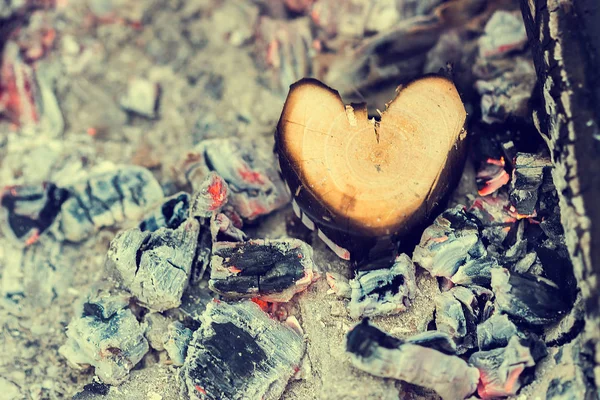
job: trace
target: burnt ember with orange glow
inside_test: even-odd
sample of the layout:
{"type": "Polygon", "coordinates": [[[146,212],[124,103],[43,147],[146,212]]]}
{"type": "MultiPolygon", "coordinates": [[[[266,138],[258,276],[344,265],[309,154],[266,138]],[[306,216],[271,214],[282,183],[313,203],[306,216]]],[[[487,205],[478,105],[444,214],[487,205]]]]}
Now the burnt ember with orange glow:
{"type": "MultiPolygon", "coordinates": [[[[458,92],[451,80],[442,76],[431,75],[417,79],[397,89],[397,96],[388,103],[378,119],[369,118],[366,104],[344,104],[338,92],[315,80],[304,79],[291,86],[275,135],[277,152],[282,173],[292,193],[295,210],[306,226],[317,231],[319,236],[341,257],[364,262],[383,246],[377,242],[404,235],[431,215],[460,175],[463,163],[466,113],[458,92]]],[[[388,252],[394,247],[387,245],[388,252]]]]}

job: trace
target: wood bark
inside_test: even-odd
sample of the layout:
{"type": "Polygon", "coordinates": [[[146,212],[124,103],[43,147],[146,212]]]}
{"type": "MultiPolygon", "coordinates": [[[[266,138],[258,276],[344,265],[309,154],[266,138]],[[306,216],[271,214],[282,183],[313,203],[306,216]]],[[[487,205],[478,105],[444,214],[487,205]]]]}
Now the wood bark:
{"type": "Polygon", "coordinates": [[[538,76],[540,104],[533,114],[535,124],[549,147],[554,165],[553,175],[560,201],[561,217],[569,250],[584,302],[587,316],[582,349],[590,355],[585,357],[592,368],[586,373],[589,385],[599,387],[600,379],[600,217],[600,170],[600,29],[600,2],[596,0],[521,0],[521,6],[538,76]]]}

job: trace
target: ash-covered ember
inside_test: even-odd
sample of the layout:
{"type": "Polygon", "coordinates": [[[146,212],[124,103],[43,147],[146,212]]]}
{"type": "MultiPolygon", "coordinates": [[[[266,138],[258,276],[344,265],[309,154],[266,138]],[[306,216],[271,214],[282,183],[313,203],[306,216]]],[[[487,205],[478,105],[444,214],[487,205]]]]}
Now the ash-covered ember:
{"type": "Polygon", "coordinates": [[[479,396],[484,399],[490,399],[515,395],[522,385],[522,375],[525,369],[535,365],[535,361],[528,347],[521,344],[520,340],[517,336],[513,336],[505,347],[487,351],[480,351],[473,354],[469,359],[469,363],[477,368],[480,374],[480,381],[477,388],[479,396]]]}
{"type": "Polygon", "coordinates": [[[436,350],[448,355],[452,355],[457,353],[456,343],[450,335],[444,332],[436,330],[432,330],[430,331],[426,331],[412,336],[406,339],[406,342],[436,350]]]}
{"type": "Polygon", "coordinates": [[[478,194],[481,196],[485,196],[490,195],[509,182],[510,176],[505,169],[505,162],[503,156],[499,159],[488,158],[484,164],[482,165],[477,173],[477,178],[478,194]]]}
{"type": "Polygon", "coordinates": [[[514,168],[510,188],[510,200],[516,215],[521,218],[535,216],[538,207],[539,191],[541,190],[548,191],[548,187],[542,188],[542,185],[549,186],[553,188],[551,175],[552,163],[549,157],[544,157],[536,154],[522,153],[518,153],[514,161],[514,168]]]}
{"type": "Polygon", "coordinates": [[[290,327],[271,318],[257,305],[249,300],[230,304],[221,301],[210,302],[200,318],[201,322],[200,328],[194,332],[181,374],[189,397],[193,399],[276,399],[281,396],[289,380],[298,368],[305,350],[305,345],[302,336],[290,327]]]}
{"type": "Polygon", "coordinates": [[[201,227],[198,221],[194,219],[188,219],[176,229],[161,228],[154,232],[143,232],[136,228],[121,232],[111,242],[108,254],[109,259],[120,276],[121,282],[140,302],[150,309],[161,311],[179,306],[183,292],[187,286],[193,263],[201,227]]]}
{"type": "Polygon", "coordinates": [[[254,240],[239,243],[229,242],[217,242],[213,244],[209,288],[227,297],[259,297],[264,300],[278,302],[287,302],[297,293],[307,288],[315,278],[316,269],[312,259],[312,248],[302,241],[296,239],[280,240],[254,240]]]}
{"type": "Polygon", "coordinates": [[[280,208],[289,202],[290,194],[275,168],[275,160],[273,154],[264,147],[247,140],[232,137],[224,139],[211,139],[200,142],[188,155],[182,166],[183,172],[187,180],[195,190],[200,189],[211,172],[215,172],[226,181],[230,191],[229,202],[240,216],[246,220],[252,220],[280,208]]]}
{"type": "Polygon", "coordinates": [[[121,98],[120,103],[121,107],[130,112],[152,119],[157,117],[160,89],[159,85],[156,83],[139,77],[131,80],[128,84],[126,94],[121,98]]]}
{"type": "MultiPolygon", "coordinates": [[[[359,318],[365,316],[370,316],[394,314],[404,311],[410,306],[416,295],[417,289],[414,264],[406,254],[402,254],[396,258],[391,268],[357,272],[356,277],[349,282],[351,289],[351,300],[348,306],[349,313],[352,318],[359,318]]],[[[331,275],[327,275],[328,282],[333,279],[331,275]]]]}
{"type": "Polygon", "coordinates": [[[191,214],[189,215],[199,218],[209,218],[220,210],[227,202],[229,194],[229,189],[227,184],[217,173],[211,172],[200,185],[194,193],[191,202],[191,214]]]}
{"type": "Polygon", "coordinates": [[[569,311],[572,305],[564,292],[553,282],[540,276],[510,272],[503,268],[492,270],[492,280],[491,285],[495,295],[495,305],[497,309],[507,314],[512,318],[530,325],[546,325],[555,321],[569,311]]]}
{"type": "Polygon", "coordinates": [[[88,365],[95,367],[95,374],[104,382],[110,384],[119,384],[126,379],[130,371],[142,358],[149,350],[148,343],[144,336],[144,329],[130,310],[124,306],[116,311],[115,307],[105,305],[102,299],[95,303],[88,302],[81,316],[72,320],[67,329],[67,341],[59,350],[60,354],[64,356],[68,362],[78,368],[82,368],[88,365]]]}
{"type": "Polygon", "coordinates": [[[445,400],[463,399],[475,392],[479,378],[479,373],[477,369],[469,366],[466,362],[457,356],[449,355],[434,349],[403,341],[389,335],[372,325],[365,319],[348,333],[346,349],[350,354],[353,365],[362,370],[377,376],[398,379],[433,390],[445,400]]]}
{"type": "Polygon", "coordinates": [[[352,288],[350,285],[348,278],[345,277],[338,273],[332,272],[326,272],[326,280],[329,286],[331,291],[340,297],[350,299],[352,292],[352,288]]]}
{"type": "Polygon", "coordinates": [[[463,265],[472,259],[478,259],[485,256],[486,251],[480,239],[480,233],[474,217],[465,212],[464,207],[460,205],[446,211],[436,218],[433,224],[424,230],[419,245],[414,249],[413,262],[425,269],[432,275],[451,279],[463,265]]]}
{"type": "Polygon", "coordinates": [[[190,204],[190,197],[187,193],[181,192],[166,199],[156,208],[146,213],[139,225],[139,230],[153,232],[161,228],[175,229],[181,225],[187,218],[190,204]]]}
{"type": "Polygon", "coordinates": [[[36,104],[37,88],[33,69],[22,60],[19,54],[19,48],[13,43],[8,43],[3,52],[2,63],[0,66],[0,116],[4,116],[8,118],[16,125],[29,126],[36,124],[39,120],[39,115],[38,104],[36,104]]]}

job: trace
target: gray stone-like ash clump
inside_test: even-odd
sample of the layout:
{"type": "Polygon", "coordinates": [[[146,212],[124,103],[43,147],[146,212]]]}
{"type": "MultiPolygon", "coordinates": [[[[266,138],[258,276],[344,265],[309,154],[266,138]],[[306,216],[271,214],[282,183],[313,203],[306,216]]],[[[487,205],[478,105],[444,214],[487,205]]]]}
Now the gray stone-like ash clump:
{"type": "Polygon", "coordinates": [[[282,239],[280,240],[254,240],[246,242],[217,242],[213,244],[209,287],[214,291],[228,297],[255,297],[259,296],[266,301],[287,302],[297,293],[305,289],[314,280],[315,267],[312,257],[312,247],[297,239],[282,239]]]}
{"type": "MultiPolygon", "coordinates": [[[[373,375],[402,380],[409,383],[425,387],[433,390],[445,400],[461,400],[469,396],[476,390],[479,379],[479,372],[457,356],[449,355],[434,348],[403,341],[387,334],[370,324],[366,319],[348,332],[346,349],[354,366],[373,375]]],[[[450,349],[447,340],[423,340],[419,338],[420,343],[443,344],[442,349],[450,349]]]]}
{"type": "Polygon", "coordinates": [[[348,306],[349,313],[352,318],[358,318],[364,316],[374,316],[399,313],[406,310],[414,299],[417,291],[414,264],[406,254],[401,254],[394,262],[391,268],[378,269],[367,271],[359,271],[354,279],[350,281],[351,293],[351,300],[348,306]]]}
{"type": "Polygon", "coordinates": [[[200,229],[200,223],[194,219],[188,219],[175,230],[161,228],[154,232],[143,232],[136,228],[123,231],[116,236],[111,243],[108,254],[108,258],[118,273],[122,283],[142,304],[152,310],[161,311],[180,306],[183,292],[187,285],[195,255],[200,229]]]}
{"type": "Polygon", "coordinates": [[[271,400],[280,398],[289,380],[299,366],[305,350],[305,345],[302,335],[286,325],[271,318],[254,303],[250,301],[229,304],[215,301],[209,304],[201,317],[201,327],[194,332],[182,370],[183,379],[188,395],[191,399],[218,399],[227,400],[258,399],[271,400]]]}
{"type": "Polygon", "coordinates": [[[85,303],[80,317],[73,319],[67,328],[67,342],[58,350],[75,368],[81,368],[90,365],[94,367],[96,375],[104,382],[110,384],[119,384],[126,379],[130,371],[142,358],[149,350],[148,342],[144,336],[144,328],[138,321],[131,311],[127,308],[128,300],[125,296],[97,296],[85,303]]]}

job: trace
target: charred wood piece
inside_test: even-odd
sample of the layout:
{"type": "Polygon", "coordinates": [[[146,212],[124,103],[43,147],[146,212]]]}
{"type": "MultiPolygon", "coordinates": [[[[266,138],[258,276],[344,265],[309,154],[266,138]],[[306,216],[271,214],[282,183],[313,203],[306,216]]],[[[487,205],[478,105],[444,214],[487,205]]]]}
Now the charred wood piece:
{"type": "Polygon", "coordinates": [[[214,242],[221,242],[225,241],[242,242],[247,240],[246,234],[240,229],[238,229],[227,215],[222,213],[212,216],[210,222],[210,229],[212,238],[214,242]]]}
{"type": "Polygon", "coordinates": [[[570,310],[572,305],[563,292],[555,283],[542,277],[529,274],[520,274],[500,268],[492,270],[492,280],[491,285],[495,295],[495,305],[498,310],[505,313],[517,321],[532,325],[548,325],[563,316],[570,310]]]}
{"type": "Polygon", "coordinates": [[[518,153],[514,161],[514,167],[513,174],[510,186],[510,200],[517,213],[524,216],[535,216],[538,205],[539,193],[544,183],[551,179],[552,164],[550,159],[536,154],[518,153]]]}
{"type": "Polygon", "coordinates": [[[525,369],[534,366],[535,362],[529,348],[521,344],[520,340],[517,336],[513,336],[505,347],[487,351],[480,351],[471,355],[469,359],[469,364],[477,368],[480,374],[480,382],[478,386],[478,393],[481,398],[486,399],[490,399],[515,395],[522,385],[521,377],[525,369]]]}
{"type": "Polygon", "coordinates": [[[152,310],[161,311],[179,306],[183,292],[187,285],[195,255],[200,229],[200,223],[194,219],[189,219],[178,228],[174,230],[162,228],[154,232],[142,232],[137,228],[124,231],[118,234],[111,242],[108,254],[108,258],[119,275],[122,285],[128,289],[141,303],[152,310]]]}
{"type": "Polygon", "coordinates": [[[448,355],[434,349],[402,341],[385,333],[369,323],[365,318],[361,323],[357,325],[348,333],[347,338],[346,350],[350,355],[352,363],[357,368],[377,376],[397,379],[434,390],[445,400],[462,399],[466,398],[476,390],[479,379],[479,373],[477,369],[469,366],[465,361],[456,356],[448,355]]]}
{"type": "Polygon", "coordinates": [[[213,214],[218,213],[227,202],[230,192],[227,183],[217,173],[211,172],[201,184],[198,189],[194,192],[191,202],[190,216],[198,218],[210,218],[213,214]]]}
{"type": "Polygon", "coordinates": [[[510,339],[517,334],[518,331],[516,325],[510,320],[506,314],[501,314],[497,313],[492,316],[477,326],[477,343],[480,350],[484,351],[507,346],[510,339]]]}
{"type": "Polygon", "coordinates": [[[209,287],[214,291],[228,297],[261,297],[264,301],[281,302],[287,302],[297,293],[305,289],[315,279],[315,266],[312,259],[312,248],[305,243],[297,239],[285,240],[254,240],[240,243],[226,242],[218,242],[213,244],[209,287]]]}
{"type": "Polygon", "coordinates": [[[406,254],[402,254],[396,258],[391,268],[357,272],[356,277],[349,282],[351,289],[351,300],[348,305],[349,313],[352,318],[359,318],[365,316],[372,316],[394,314],[405,311],[410,306],[416,295],[417,289],[414,264],[406,254]]]}
{"type": "Polygon", "coordinates": [[[154,232],[160,228],[177,229],[188,217],[188,212],[190,204],[189,194],[182,192],[166,199],[156,208],[147,213],[139,225],[139,230],[154,232]]]}
{"type": "Polygon", "coordinates": [[[206,310],[201,316],[201,326],[194,332],[182,370],[182,375],[189,397],[193,399],[217,399],[230,400],[253,399],[276,399],[280,397],[293,373],[298,368],[305,350],[304,340],[301,335],[289,327],[271,318],[254,303],[250,301],[228,304],[224,302],[215,301],[208,304],[206,310]]]}
{"type": "Polygon", "coordinates": [[[413,255],[413,261],[426,270],[433,276],[445,277],[451,280],[455,274],[459,273],[460,281],[475,281],[486,280],[489,272],[487,267],[492,265],[484,262],[477,264],[469,263],[469,261],[483,258],[486,254],[485,248],[480,238],[480,234],[476,219],[465,211],[464,207],[459,205],[444,212],[434,220],[434,223],[423,232],[420,242],[415,249],[413,255]],[[458,271],[466,265],[468,270],[462,273],[458,271]]]}
{"type": "Polygon", "coordinates": [[[123,308],[110,315],[107,319],[95,314],[85,315],[71,321],[67,328],[67,342],[58,350],[69,362],[77,368],[81,368],[90,365],[94,367],[96,375],[104,382],[110,384],[119,384],[126,379],[130,371],[142,358],[149,350],[148,343],[144,336],[144,329],[133,314],[128,308],[123,308]]]}
{"type": "MultiPolygon", "coordinates": [[[[228,198],[229,203],[244,220],[253,220],[282,207],[289,202],[289,193],[276,170],[275,163],[272,153],[262,146],[247,140],[232,137],[223,139],[211,139],[200,142],[188,155],[182,166],[186,179],[196,191],[202,188],[211,172],[215,172],[226,182],[230,192],[228,198]]],[[[210,193],[211,186],[207,188],[210,193]]],[[[222,192],[215,189],[218,194],[222,192]]]]}

